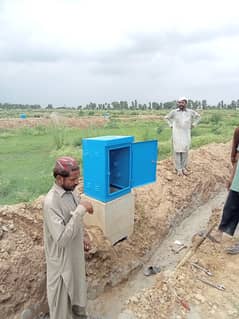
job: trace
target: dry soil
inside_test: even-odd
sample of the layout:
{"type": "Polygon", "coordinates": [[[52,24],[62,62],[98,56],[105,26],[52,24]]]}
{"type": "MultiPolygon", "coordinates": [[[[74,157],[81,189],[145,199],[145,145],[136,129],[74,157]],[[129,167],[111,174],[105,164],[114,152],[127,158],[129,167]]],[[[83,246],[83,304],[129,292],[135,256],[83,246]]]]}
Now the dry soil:
{"type": "MultiPolygon", "coordinates": [[[[190,175],[186,177],[180,177],[175,174],[171,159],[164,160],[158,163],[157,176],[157,182],[134,190],[136,202],[135,213],[135,224],[133,236],[111,248],[99,229],[92,227],[88,229],[93,239],[93,252],[86,256],[87,262],[88,293],[89,298],[93,299],[100,295],[104,290],[117,285],[130,277],[132,273],[142,268],[171,229],[176,227],[192,210],[207,202],[220,191],[224,189],[232,168],[229,160],[230,144],[212,144],[190,152],[190,175]]],[[[227,288],[223,292],[199,282],[196,277],[201,276],[189,263],[177,270],[163,271],[158,275],[154,286],[133,297],[126,303],[125,307],[130,314],[137,318],[239,318],[239,290],[238,267],[239,255],[231,256],[224,253],[224,248],[234,241],[227,237],[220,246],[207,240],[202,244],[190,261],[195,260],[214,272],[213,282],[221,283],[227,288]]],[[[23,203],[12,206],[0,206],[0,308],[1,318],[17,319],[22,310],[30,305],[46,301],[45,280],[45,263],[42,236],[42,203],[44,195],[32,203],[23,203]]],[[[221,212],[221,208],[213,211],[209,224],[219,220],[221,212]]],[[[197,242],[197,234],[192,241],[197,242]]],[[[78,192],[82,192],[81,184],[78,192]]]]}

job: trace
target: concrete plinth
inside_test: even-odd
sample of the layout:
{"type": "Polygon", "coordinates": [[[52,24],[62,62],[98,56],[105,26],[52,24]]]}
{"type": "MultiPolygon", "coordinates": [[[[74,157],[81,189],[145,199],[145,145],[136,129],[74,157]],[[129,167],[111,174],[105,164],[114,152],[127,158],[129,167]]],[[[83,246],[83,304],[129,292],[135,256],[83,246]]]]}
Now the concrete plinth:
{"type": "Polygon", "coordinates": [[[86,214],[84,218],[86,225],[94,225],[100,227],[108,240],[113,244],[114,244],[120,240],[131,235],[133,231],[134,223],[134,209],[135,211],[134,195],[131,193],[129,193],[109,202],[105,203],[92,198],[83,194],[81,198],[89,201],[92,203],[94,210],[94,215],[86,214]]]}

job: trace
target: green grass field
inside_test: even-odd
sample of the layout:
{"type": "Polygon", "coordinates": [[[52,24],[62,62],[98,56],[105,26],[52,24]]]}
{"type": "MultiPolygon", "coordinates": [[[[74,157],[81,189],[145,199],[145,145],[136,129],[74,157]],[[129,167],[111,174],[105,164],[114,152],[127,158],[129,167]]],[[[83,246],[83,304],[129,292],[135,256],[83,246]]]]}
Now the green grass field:
{"type": "MultiPolygon", "coordinates": [[[[110,119],[103,128],[96,128],[93,127],[82,130],[76,128],[62,127],[46,127],[40,126],[33,128],[11,129],[0,129],[0,204],[12,204],[24,201],[30,201],[47,192],[53,182],[52,169],[56,157],[63,155],[70,155],[76,157],[81,163],[81,154],[82,156],[81,144],[82,138],[104,135],[130,135],[134,136],[136,141],[142,141],[152,139],[157,139],[159,143],[158,159],[161,160],[169,156],[171,152],[171,130],[163,120],[141,119],[136,116],[140,113],[136,111],[115,111],[110,113],[110,119]],[[124,117],[130,118],[130,120],[124,120],[124,117]]],[[[238,115],[238,111],[214,110],[201,111],[202,118],[197,128],[193,129],[192,134],[192,147],[197,148],[203,145],[215,142],[226,142],[231,139],[235,127],[239,125],[238,115]]],[[[83,116],[82,111],[72,111],[66,116],[83,116]]],[[[159,115],[163,115],[167,113],[166,111],[157,112],[145,112],[142,114],[159,115]]],[[[97,115],[102,116],[102,112],[93,111],[93,115],[97,115]]],[[[38,109],[37,116],[41,116],[38,109]]],[[[90,115],[88,110],[85,115],[90,115]]],[[[13,111],[10,118],[14,117],[13,111]]],[[[10,117],[9,114],[5,118],[10,117]]]]}

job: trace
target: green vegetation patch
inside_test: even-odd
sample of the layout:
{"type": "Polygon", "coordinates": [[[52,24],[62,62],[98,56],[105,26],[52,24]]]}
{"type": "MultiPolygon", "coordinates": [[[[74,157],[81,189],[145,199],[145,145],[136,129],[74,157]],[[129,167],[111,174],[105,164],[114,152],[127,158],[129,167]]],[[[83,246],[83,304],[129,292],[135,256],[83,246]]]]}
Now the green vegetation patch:
{"type": "MultiPolygon", "coordinates": [[[[12,204],[24,201],[30,201],[47,192],[53,183],[52,169],[56,158],[60,156],[67,155],[76,157],[81,164],[82,156],[82,139],[86,137],[92,137],[104,135],[126,135],[134,136],[136,141],[146,141],[152,139],[156,139],[159,141],[158,160],[166,158],[170,156],[172,151],[171,144],[171,130],[163,119],[155,119],[139,116],[155,115],[163,117],[167,112],[165,110],[152,112],[142,111],[127,111],[107,111],[109,118],[104,127],[97,128],[92,125],[84,129],[66,127],[57,125],[50,127],[40,125],[36,127],[32,128],[25,127],[21,129],[0,129],[0,204],[12,204]]],[[[197,148],[203,145],[215,142],[226,142],[231,139],[235,127],[239,125],[238,112],[231,110],[203,110],[201,121],[197,127],[192,129],[192,147],[197,148]]],[[[76,116],[83,115],[83,111],[66,110],[66,116],[76,116]]],[[[98,114],[95,110],[92,115],[98,114]]],[[[64,116],[64,111],[62,110],[62,116],[64,116]]]]}

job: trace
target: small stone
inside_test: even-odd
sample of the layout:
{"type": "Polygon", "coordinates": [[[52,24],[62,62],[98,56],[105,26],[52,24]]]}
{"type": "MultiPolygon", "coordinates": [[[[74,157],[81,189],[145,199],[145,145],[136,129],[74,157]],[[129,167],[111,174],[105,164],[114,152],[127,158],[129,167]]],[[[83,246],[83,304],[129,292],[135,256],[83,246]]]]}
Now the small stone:
{"type": "Polygon", "coordinates": [[[135,303],[139,302],[138,301],[138,298],[134,296],[130,298],[130,302],[135,303]]]}
{"type": "Polygon", "coordinates": [[[4,293],[6,294],[1,294],[0,299],[0,303],[4,302],[10,299],[12,296],[10,293],[4,293]]]}
{"type": "Polygon", "coordinates": [[[118,319],[135,319],[135,315],[129,310],[127,310],[123,312],[118,316],[118,319]]]}
{"type": "Polygon", "coordinates": [[[4,251],[2,254],[3,259],[8,259],[9,257],[9,255],[7,251],[4,251]]]}
{"type": "Polygon", "coordinates": [[[180,287],[177,289],[177,293],[179,296],[183,296],[185,293],[185,289],[184,289],[180,287]]]}
{"type": "Polygon", "coordinates": [[[169,181],[172,181],[173,179],[172,173],[171,175],[169,172],[165,174],[165,178],[169,181]]]}
{"type": "Polygon", "coordinates": [[[3,224],[2,229],[4,232],[8,232],[8,228],[4,225],[3,224]]]}
{"type": "Polygon", "coordinates": [[[33,314],[32,310],[28,309],[25,309],[22,313],[20,319],[32,319],[33,318],[33,314]]]}
{"type": "Polygon", "coordinates": [[[12,224],[10,224],[9,227],[10,230],[14,230],[14,225],[12,224]]]}
{"type": "Polygon", "coordinates": [[[1,284],[0,289],[1,294],[5,294],[5,290],[3,284],[2,286],[1,284]]]}
{"type": "Polygon", "coordinates": [[[205,297],[200,294],[196,294],[195,297],[196,299],[202,303],[204,303],[206,301],[205,297]]]}
{"type": "Polygon", "coordinates": [[[168,290],[167,286],[165,284],[162,288],[162,291],[167,292],[168,290]]]}

